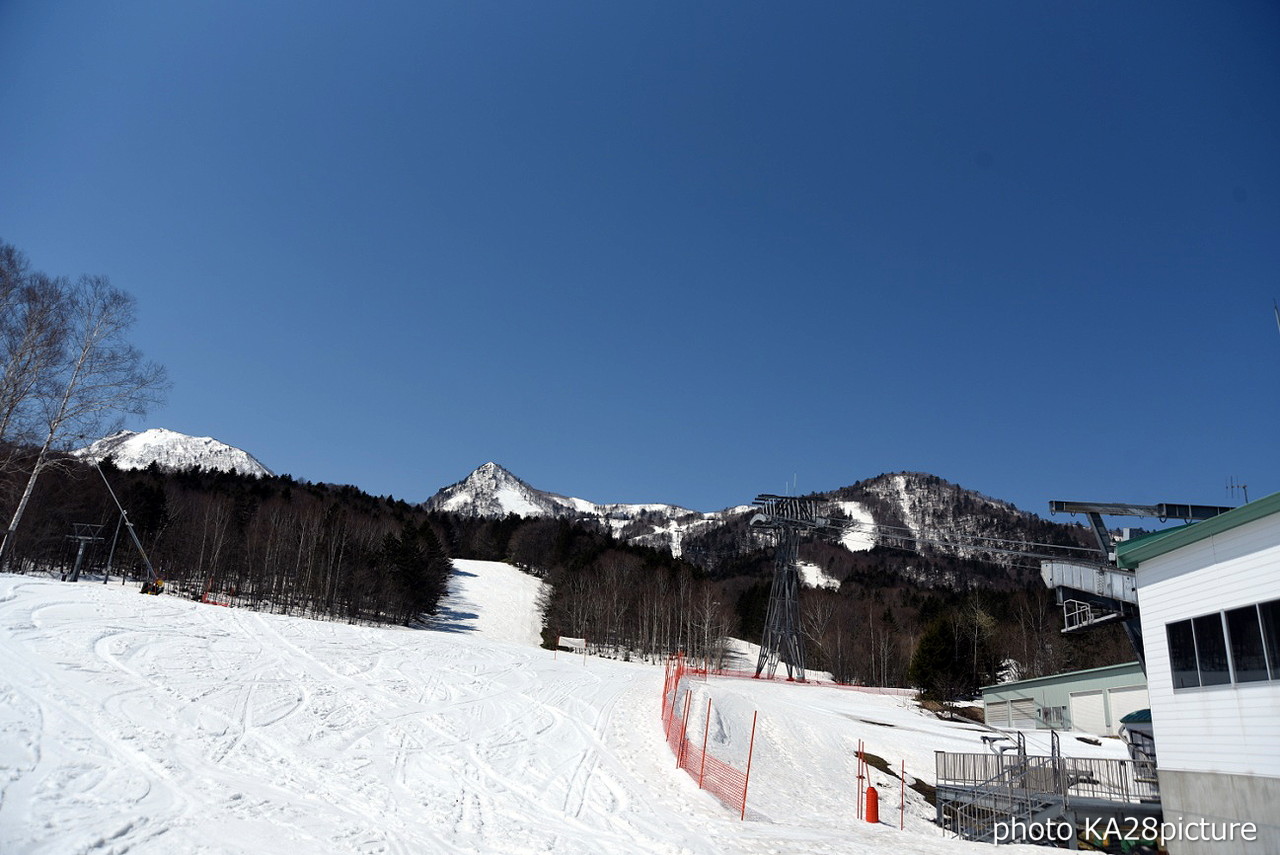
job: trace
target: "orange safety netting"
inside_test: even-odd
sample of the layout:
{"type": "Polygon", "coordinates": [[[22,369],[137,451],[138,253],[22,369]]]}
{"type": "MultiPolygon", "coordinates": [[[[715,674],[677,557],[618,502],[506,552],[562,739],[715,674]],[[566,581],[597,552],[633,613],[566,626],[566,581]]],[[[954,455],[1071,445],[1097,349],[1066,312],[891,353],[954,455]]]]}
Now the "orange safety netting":
{"type": "MultiPolygon", "coordinates": [[[[678,768],[683,769],[704,789],[716,796],[721,802],[744,817],[750,769],[750,754],[745,772],[712,755],[706,748],[708,725],[704,723],[702,737],[699,741],[688,736],[688,720],[690,716],[691,690],[680,691],[681,681],[693,671],[686,667],[682,657],[674,657],[667,662],[663,699],[662,718],[668,744],[676,758],[678,768]]],[[[705,720],[710,719],[710,699],[705,720]]],[[[754,726],[753,722],[752,749],[754,740],[754,726]]]]}

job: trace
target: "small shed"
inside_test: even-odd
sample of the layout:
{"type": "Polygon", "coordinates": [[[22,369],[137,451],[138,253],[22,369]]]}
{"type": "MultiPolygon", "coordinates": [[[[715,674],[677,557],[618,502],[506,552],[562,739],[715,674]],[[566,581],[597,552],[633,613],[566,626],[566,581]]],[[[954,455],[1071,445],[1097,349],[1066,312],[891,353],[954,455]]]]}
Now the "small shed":
{"type": "Polygon", "coordinates": [[[1155,762],[1156,757],[1153,728],[1150,709],[1140,709],[1132,712],[1122,717],[1121,721],[1120,734],[1128,744],[1130,756],[1133,760],[1155,762]]]}
{"type": "Polygon", "coordinates": [[[1149,707],[1145,675],[1139,662],[1135,661],[1121,664],[986,686],[982,688],[985,722],[992,727],[1024,730],[1049,728],[1080,731],[1101,735],[1118,735],[1122,717],[1134,711],[1149,707]]]}

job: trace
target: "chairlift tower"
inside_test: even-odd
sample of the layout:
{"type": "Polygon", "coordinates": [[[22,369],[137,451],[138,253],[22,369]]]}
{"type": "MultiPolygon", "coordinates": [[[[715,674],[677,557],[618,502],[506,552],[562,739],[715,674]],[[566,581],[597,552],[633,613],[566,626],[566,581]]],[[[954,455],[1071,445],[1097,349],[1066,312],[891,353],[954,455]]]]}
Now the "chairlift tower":
{"type": "Polygon", "coordinates": [[[754,528],[773,530],[776,537],[775,565],[762,642],[755,677],[767,670],[767,677],[772,678],[780,661],[786,664],[789,680],[805,683],[805,660],[802,632],[799,615],[798,592],[799,588],[798,547],[802,533],[830,528],[832,523],[820,514],[822,501],[814,499],[761,494],[752,503],[758,510],[750,523],[754,528]]]}
{"type": "MultiPolygon", "coordinates": [[[[75,562],[70,580],[72,582],[78,582],[84,554],[87,544],[101,542],[102,538],[98,534],[102,527],[101,525],[86,523],[72,523],[74,534],[68,535],[68,539],[77,541],[78,545],[75,562]]],[[[67,579],[64,574],[63,579],[67,579]]]]}

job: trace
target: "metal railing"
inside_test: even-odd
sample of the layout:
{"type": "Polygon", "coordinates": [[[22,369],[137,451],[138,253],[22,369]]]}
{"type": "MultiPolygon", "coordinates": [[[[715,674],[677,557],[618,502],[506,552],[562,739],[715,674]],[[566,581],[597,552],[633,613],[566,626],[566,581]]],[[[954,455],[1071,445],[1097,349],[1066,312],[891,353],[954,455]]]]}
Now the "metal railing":
{"type": "Polygon", "coordinates": [[[1152,803],[1160,801],[1152,760],[1062,757],[1055,732],[1051,755],[1027,755],[1021,733],[1016,754],[936,752],[937,822],[965,839],[994,842],[996,825],[1020,819],[1026,827],[1037,821],[1067,815],[1075,804],[1103,802],[1117,804],[1152,803]]]}
{"type": "Polygon", "coordinates": [[[936,752],[937,785],[969,789],[989,787],[1001,781],[1015,789],[1060,795],[1066,798],[1092,798],[1129,803],[1155,801],[1160,798],[1152,761],[1108,758],[1065,758],[1046,755],[1038,756],[999,755],[986,753],[958,753],[936,752]],[[1031,761],[1042,761],[1030,767],[1031,761]]]}

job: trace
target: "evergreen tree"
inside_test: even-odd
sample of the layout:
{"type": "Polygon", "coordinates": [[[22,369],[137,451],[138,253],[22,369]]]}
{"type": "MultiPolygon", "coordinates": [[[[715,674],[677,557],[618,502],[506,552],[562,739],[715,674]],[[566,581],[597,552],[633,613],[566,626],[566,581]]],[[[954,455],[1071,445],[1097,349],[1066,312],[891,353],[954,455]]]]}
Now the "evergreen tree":
{"type": "Polygon", "coordinates": [[[920,688],[924,697],[943,702],[969,695],[976,689],[976,683],[967,664],[965,654],[958,642],[959,636],[954,619],[947,617],[939,617],[931,622],[923,634],[910,661],[907,674],[909,681],[920,688]]]}

